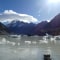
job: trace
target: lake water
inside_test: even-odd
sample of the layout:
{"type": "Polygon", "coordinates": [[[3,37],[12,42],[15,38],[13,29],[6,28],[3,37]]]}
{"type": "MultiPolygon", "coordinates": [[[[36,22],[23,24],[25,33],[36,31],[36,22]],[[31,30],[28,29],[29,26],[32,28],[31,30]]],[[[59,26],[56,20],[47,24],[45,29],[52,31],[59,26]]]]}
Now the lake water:
{"type": "Polygon", "coordinates": [[[38,36],[30,36],[32,37],[22,36],[14,37],[10,36],[2,35],[0,37],[0,60],[43,60],[43,55],[47,53],[50,54],[51,54],[51,56],[52,60],[60,60],[60,41],[58,40],[50,39],[52,40],[48,39],[50,40],[47,39],[46,41],[44,37],[44,41],[42,37],[38,36]]]}

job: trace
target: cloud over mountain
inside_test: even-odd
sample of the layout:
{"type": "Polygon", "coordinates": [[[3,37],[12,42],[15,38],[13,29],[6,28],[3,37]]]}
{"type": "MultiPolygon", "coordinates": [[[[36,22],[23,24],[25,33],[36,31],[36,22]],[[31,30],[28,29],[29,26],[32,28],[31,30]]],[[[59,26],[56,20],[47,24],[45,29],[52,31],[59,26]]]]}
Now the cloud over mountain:
{"type": "Polygon", "coordinates": [[[32,23],[30,22],[34,23],[38,22],[38,20],[32,16],[27,14],[21,14],[16,12],[12,10],[5,10],[4,12],[0,14],[0,21],[7,21],[18,20],[29,23],[32,23]]]}
{"type": "MultiPolygon", "coordinates": [[[[43,22],[37,23],[37,24],[33,23],[32,22],[28,23],[20,20],[20,21],[19,20],[14,20],[9,23],[9,22],[4,22],[3,24],[2,23],[0,24],[0,31],[1,33],[0,34],[2,34],[2,32],[6,31],[7,30],[9,31],[7,33],[9,33],[9,34],[28,35],[28,36],[39,35],[39,36],[45,36],[47,32],[47,34],[49,34],[49,35],[60,35],[60,14],[57,15],[49,23],[48,21],[42,21],[43,22]],[[6,27],[5,27],[6,26],[6,27]]],[[[17,16],[17,13],[16,12],[12,12],[11,10],[9,14],[8,11],[5,11],[3,14],[5,14],[5,16],[3,16],[2,15],[0,17],[2,16],[2,19],[3,17],[8,18],[10,17],[10,18],[16,17],[17,16]],[[6,16],[6,15],[8,15],[6,16]],[[10,16],[9,16],[10,15],[10,16]],[[12,16],[11,15],[12,15],[12,16]],[[8,16],[8,17],[7,17],[8,16]]],[[[25,15],[23,17],[25,16],[25,15]]],[[[21,18],[21,17],[20,17],[21,18]]],[[[27,17],[26,17],[27,18],[27,17]]]]}

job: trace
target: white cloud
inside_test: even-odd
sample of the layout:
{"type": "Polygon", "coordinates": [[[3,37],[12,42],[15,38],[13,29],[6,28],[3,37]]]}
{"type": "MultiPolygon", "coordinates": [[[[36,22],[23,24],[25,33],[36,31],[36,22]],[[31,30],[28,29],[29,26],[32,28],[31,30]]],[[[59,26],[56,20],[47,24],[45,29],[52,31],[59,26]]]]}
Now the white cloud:
{"type": "Polygon", "coordinates": [[[2,13],[7,14],[18,14],[12,10],[6,10],[2,13]]]}
{"type": "Polygon", "coordinates": [[[6,21],[18,20],[29,23],[31,22],[35,23],[39,21],[38,20],[32,16],[27,14],[21,14],[16,12],[12,10],[6,10],[1,14],[0,15],[0,21],[4,21],[8,20],[6,21]]]}

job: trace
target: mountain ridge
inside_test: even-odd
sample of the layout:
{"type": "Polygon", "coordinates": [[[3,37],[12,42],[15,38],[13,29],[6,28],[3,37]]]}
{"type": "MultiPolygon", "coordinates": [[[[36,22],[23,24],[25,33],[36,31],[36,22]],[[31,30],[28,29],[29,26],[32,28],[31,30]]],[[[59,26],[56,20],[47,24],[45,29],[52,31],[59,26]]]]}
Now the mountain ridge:
{"type": "Polygon", "coordinates": [[[15,20],[14,20],[9,23],[5,25],[7,27],[11,34],[16,34],[20,35],[18,34],[31,36],[34,35],[45,36],[46,34],[46,33],[50,35],[60,35],[60,14],[56,15],[50,22],[44,21],[43,21],[37,24],[24,22],[23,21],[15,20]]]}

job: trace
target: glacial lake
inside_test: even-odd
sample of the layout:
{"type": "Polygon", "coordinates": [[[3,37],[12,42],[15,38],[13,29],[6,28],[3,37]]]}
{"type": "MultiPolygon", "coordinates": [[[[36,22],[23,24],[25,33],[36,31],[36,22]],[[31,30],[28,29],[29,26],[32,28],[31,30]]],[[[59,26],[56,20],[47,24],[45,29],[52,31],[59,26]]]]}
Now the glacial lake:
{"type": "Polygon", "coordinates": [[[48,39],[45,40],[45,37],[43,41],[43,37],[37,36],[30,36],[32,37],[24,36],[20,36],[16,37],[14,36],[0,35],[0,60],[43,60],[43,55],[47,53],[47,54],[51,54],[51,56],[52,60],[60,60],[60,40],[57,40],[51,39],[52,40],[48,39]]]}

